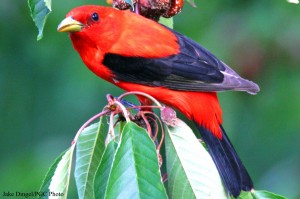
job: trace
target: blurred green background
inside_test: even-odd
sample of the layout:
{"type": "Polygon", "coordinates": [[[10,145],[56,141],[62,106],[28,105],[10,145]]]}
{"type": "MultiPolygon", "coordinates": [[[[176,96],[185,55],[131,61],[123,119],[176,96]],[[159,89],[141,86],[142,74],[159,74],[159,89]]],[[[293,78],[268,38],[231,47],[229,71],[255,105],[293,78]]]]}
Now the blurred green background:
{"type": "MultiPolygon", "coordinates": [[[[255,96],[239,92],[220,93],[219,97],[223,108],[224,126],[235,147],[254,180],[256,189],[264,189],[293,198],[300,198],[300,84],[300,6],[288,3],[284,0],[256,0],[248,1],[240,0],[204,1],[196,1],[198,8],[192,8],[187,2],[182,13],[175,17],[175,29],[200,43],[242,75],[258,83],[262,91],[255,96]]],[[[1,152],[0,175],[0,199],[4,191],[16,192],[14,191],[26,192],[37,191],[48,168],[57,156],[65,149],[69,147],[77,129],[91,116],[100,111],[106,102],[105,94],[120,95],[122,91],[98,78],[85,67],[77,53],[73,49],[67,34],[57,33],[56,27],[70,9],[83,4],[100,4],[100,1],[53,1],[53,11],[47,22],[42,41],[36,42],[37,30],[30,17],[27,1],[18,1],[2,0],[0,8],[0,115],[1,138],[0,142],[1,152]]],[[[73,190],[70,198],[77,198],[73,190]]]]}

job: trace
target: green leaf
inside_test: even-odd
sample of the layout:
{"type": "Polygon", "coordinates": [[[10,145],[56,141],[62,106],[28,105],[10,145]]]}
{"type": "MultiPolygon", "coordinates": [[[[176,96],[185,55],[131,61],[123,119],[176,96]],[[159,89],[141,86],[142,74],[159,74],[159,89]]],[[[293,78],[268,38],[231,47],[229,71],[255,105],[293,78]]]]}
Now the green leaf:
{"type": "Polygon", "coordinates": [[[193,199],[191,198],[196,198],[187,177],[176,153],[175,147],[174,146],[171,141],[169,133],[166,133],[165,138],[166,162],[167,166],[168,182],[167,180],[168,186],[168,196],[171,198],[188,198],[193,199]]]}
{"type": "Polygon", "coordinates": [[[172,29],[173,29],[173,17],[169,18],[160,17],[159,22],[160,23],[172,29]]]}
{"type": "Polygon", "coordinates": [[[287,199],[286,197],[272,193],[267,191],[261,190],[256,190],[251,193],[254,195],[254,198],[263,199],[287,199]]]}
{"type": "MultiPolygon", "coordinates": [[[[59,162],[60,162],[63,156],[66,152],[65,150],[64,152],[59,155],[55,160],[54,162],[49,169],[47,173],[39,190],[39,193],[44,193],[49,192],[49,188],[51,181],[52,178],[59,162]]],[[[48,198],[48,195],[45,195],[41,194],[41,195],[37,197],[40,198],[48,198]]]]}
{"type": "Polygon", "coordinates": [[[58,164],[56,168],[49,187],[50,193],[60,194],[57,196],[53,194],[49,196],[50,199],[52,198],[59,199],[63,199],[67,198],[67,194],[69,185],[70,174],[71,170],[72,159],[75,146],[75,144],[73,144],[64,154],[58,164]]]}
{"type": "Polygon", "coordinates": [[[28,4],[30,9],[31,16],[36,25],[38,29],[38,33],[37,40],[38,40],[42,39],[43,35],[43,31],[46,20],[48,16],[51,12],[51,0],[28,0],[28,4]]]}
{"type": "Polygon", "coordinates": [[[100,122],[91,125],[83,130],[80,135],[77,142],[76,153],[75,179],[77,187],[78,193],[79,198],[94,198],[94,184],[93,184],[97,168],[99,167],[101,157],[104,151],[105,147],[105,140],[107,131],[103,131],[102,116],[100,122]]]}
{"type": "Polygon", "coordinates": [[[124,199],[129,198],[158,198],[162,199],[167,197],[161,178],[155,145],[144,129],[131,122],[130,122],[125,125],[121,136],[121,140],[114,159],[105,195],[105,198],[120,198],[124,199]]]}
{"type": "MultiPolygon", "coordinates": [[[[251,192],[242,191],[238,197],[238,199],[256,199],[252,194],[251,192]]],[[[231,199],[235,199],[235,197],[231,196],[231,199]]]]}
{"type": "Polygon", "coordinates": [[[107,135],[106,142],[109,143],[111,141],[119,142],[121,134],[123,128],[126,123],[125,121],[119,121],[119,115],[115,115],[113,120],[114,126],[114,132],[112,133],[108,133],[107,135]]]}
{"type": "Polygon", "coordinates": [[[227,198],[222,182],[217,169],[210,155],[197,139],[192,131],[185,123],[178,119],[177,127],[167,127],[165,124],[165,130],[166,136],[165,140],[167,161],[166,159],[168,177],[168,191],[170,198],[227,198]]]}
{"type": "Polygon", "coordinates": [[[99,199],[104,198],[105,193],[109,177],[109,173],[110,174],[114,156],[118,145],[116,142],[112,141],[107,145],[100,162],[100,165],[96,173],[94,182],[94,186],[95,198],[99,199]]]}

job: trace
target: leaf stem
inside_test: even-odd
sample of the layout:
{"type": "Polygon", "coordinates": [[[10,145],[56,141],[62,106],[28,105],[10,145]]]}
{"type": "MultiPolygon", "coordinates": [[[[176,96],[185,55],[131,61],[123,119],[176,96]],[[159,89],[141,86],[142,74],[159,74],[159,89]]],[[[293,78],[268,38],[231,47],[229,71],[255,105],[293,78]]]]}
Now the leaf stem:
{"type": "Polygon", "coordinates": [[[77,142],[78,138],[80,134],[84,129],[85,128],[93,121],[98,118],[99,118],[104,115],[110,112],[110,110],[106,109],[108,110],[105,110],[95,115],[85,122],[80,128],[77,132],[72,142],[72,145],[75,145],[77,142]]]}
{"type": "MultiPolygon", "coordinates": [[[[159,117],[154,113],[150,111],[144,111],[144,113],[152,114],[152,115],[156,117],[160,124],[162,135],[161,139],[157,147],[157,150],[160,150],[161,147],[164,139],[164,134],[165,134],[163,126],[161,121],[159,117]]],[[[156,139],[157,135],[156,133],[156,136],[152,139],[156,139]]]]}
{"type": "Polygon", "coordinates": [[[115,112],[111,112],[110,116],[109,125],[109,134],[110,134],[112,139],[115,139],[114,126],[114,120],[115,112]]]}
{"type": "Polygon", "coordinates": [[[125,107],[122,103],[118,101],[118,99],[113,102],[120,107],[122,111],[127,123],[130,122],[129,116],[128,112],[125,107]]]}

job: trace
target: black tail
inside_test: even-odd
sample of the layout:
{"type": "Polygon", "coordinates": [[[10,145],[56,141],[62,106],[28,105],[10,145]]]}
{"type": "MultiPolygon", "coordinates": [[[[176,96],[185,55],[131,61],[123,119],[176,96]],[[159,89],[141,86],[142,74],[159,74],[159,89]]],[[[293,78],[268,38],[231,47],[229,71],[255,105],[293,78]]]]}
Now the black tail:
{"type": "Polygon", "coordinates": [[[225,132],[225,131],[221,125],[222,134],[222,138],[221,140],[216,137],[208,130],[197,124],[196,124],[199,131],[201,135],[203,140],[206,144],[209,152],[218,170],[226,190],[234,197],[238,197],[242,190],[246,191],[250,191],[253,187],[253,183],[246,169],[237,154],[225,132]]]}

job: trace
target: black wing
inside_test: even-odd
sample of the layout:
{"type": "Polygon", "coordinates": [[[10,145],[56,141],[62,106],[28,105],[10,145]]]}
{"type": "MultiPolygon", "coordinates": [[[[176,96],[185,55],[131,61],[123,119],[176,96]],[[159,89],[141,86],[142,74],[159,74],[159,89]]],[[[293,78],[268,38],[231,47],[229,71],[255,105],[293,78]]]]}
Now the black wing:
{"type": "Polygon", "coordinates": [[[162,58],[154,58],[132,57],[123,56],[109,53],[104,56],[103,64],[111,70],[115,76],[116,80],[135,83],[151,86],[160,86],[169,88],[174,90],[197,91],[218,91],[231,90],[246,91],[253,94],[257,93],[259,90],[259,86],[252,82],[242,78],[229,67],[204,48],[192,40],[177,32],[171,30],[177,37],[180,47],[180,53],[178,54],[162,58]]]}

